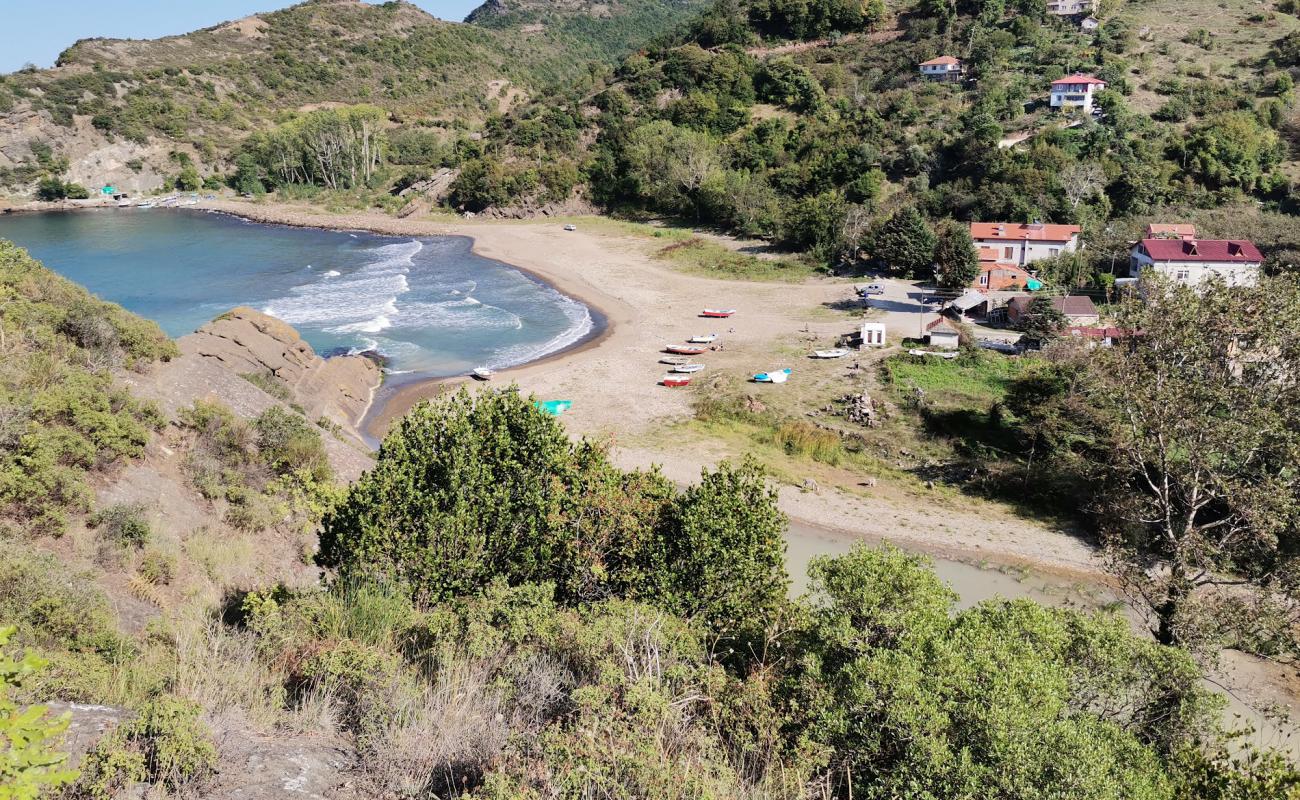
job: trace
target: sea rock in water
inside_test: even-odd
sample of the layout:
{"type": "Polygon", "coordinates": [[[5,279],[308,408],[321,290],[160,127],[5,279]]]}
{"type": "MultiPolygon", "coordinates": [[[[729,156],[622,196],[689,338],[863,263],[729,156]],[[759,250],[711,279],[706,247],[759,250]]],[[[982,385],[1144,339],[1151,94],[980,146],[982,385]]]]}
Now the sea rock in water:
{"type": "Polygon", "coordinates": [[[381,383],[380,367],[371,359],[352,356],[321,359],[290,325],[254,309],[239,306],[177,341],[182,353],[217,361],[236,374],[256,373],[271,376],[283,385],[293,399],[306,410],[308,418],[315,419],[323,416],[350,428],[368,407],[373,389],[381,383]]]}

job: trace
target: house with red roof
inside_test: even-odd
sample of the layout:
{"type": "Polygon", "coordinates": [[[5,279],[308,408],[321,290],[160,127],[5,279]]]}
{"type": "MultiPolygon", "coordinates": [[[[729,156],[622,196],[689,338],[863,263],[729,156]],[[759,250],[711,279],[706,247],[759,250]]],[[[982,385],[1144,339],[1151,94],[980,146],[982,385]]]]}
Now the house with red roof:
{"type": "Polygon", "coordinates": [[[1026,266],[1036,261],[1075,251],[1079,244],[1080,226],[1033,223],[976,222],[970,224],[971,237],[978,250],[981,272],[971,287],[987,291],[1032,288],[1031,281],[1037,281],[1026,266]]]}
{"type": "Polygon", "coordinates": [[[944,55],[920,63],[919,68],[921,75],[927,79],[941,81],[956,81],[960,79],[964,70],[961,60],[951,56],[944,55]]]}
{"type": "Polygon", "coordinates": [[[1149,223],[1145,228],[1145,238],[1173,238],[1187,240],[1195,240],[1197,236],[1197,231],[1194,224],[1186,223],[1149,223]]]}
{"type": "MultiPolygon", "coordinates": [[[[1100,324],[1100,313],[1089,297],[1080,295],[1049,297],[1052,307],[1063,315],[1070,326],[1095,326],[1100,324]]],[[[1007,305],[1007,319],[1010,324],[1017,325],[1028,313],[1034,298],[1029,296],[1018,296],[1010,299],[1007,305]]]]}
{"type": "Polygon", "coordinates": [[[947,317],[942,315],[925,326],[927,342],[932,347],[939,349],[957,349],[960,345],[960,338],[961,330],[955,322],[947,317]]]}
{"type": "Polygon", "coordinates": [[[1263,258],[1261,253],[1253,243],[1243,240],[1210,240],[1191,238],[1145,238],[1133,245],[1130,255],[1131,276],[1137,278],[1147,272],[1155,272],[1179,283],[1195,286],[1212,275],[1217,275],[1230,286],[1253,286],[1259,279],[1263,258]]]}
{"type": "Polygon", "coordinates": [[[1106,88],[1106,83],[1092,75],[1077,73],[1052,82],[1050,92],[1050,105],[1054,108],[1079,108],[1085,113],[1092,113],[1095,93],[1106,88]]]}

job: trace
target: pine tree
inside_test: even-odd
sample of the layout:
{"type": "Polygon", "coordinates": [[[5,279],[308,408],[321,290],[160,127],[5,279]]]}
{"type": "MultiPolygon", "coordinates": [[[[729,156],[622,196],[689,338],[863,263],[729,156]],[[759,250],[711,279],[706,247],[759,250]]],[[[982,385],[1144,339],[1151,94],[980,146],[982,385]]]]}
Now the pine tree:
{"type": "Polygon", "coordinates": [[[886,270],[897,275],[910,277],[928,271],[932,264],[936,242],[935,234],[917,210],[909,206],[896,212],[879,227],[872,238],[871,255],[883,265],[886,270]]]}
{"type": "Polygon", "coordinates": [[[944,288],[959,289],[967,287],[978,277],[980,272],[978,253],[966,225],[947,220],[940,229],[934,252],[935,274],[937,283],[944,288]]]}

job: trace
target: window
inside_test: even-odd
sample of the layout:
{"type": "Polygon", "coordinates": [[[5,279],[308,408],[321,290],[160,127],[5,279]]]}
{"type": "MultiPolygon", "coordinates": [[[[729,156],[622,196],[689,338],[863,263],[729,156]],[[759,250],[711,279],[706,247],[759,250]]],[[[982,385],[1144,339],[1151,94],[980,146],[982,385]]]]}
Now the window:
{"type": "Polygon", "coordinates": [[[1049,248],[1049,256],[1054,257],[1060,255],[1061,252],[1061,248],[1049,248]]]}
{"type": "Polygon", "coordinates": [[[1004,248],[1004,253],[1003,257],[1006,259],[1011,259],[1015,257],[1015,248],[1010,246],[1004,248]]]}
{"type": "Polygon", "coordinates": [[[987,286],[989,282],[989,275],[986,271],[980,275],[979,281],[979,285],[983,286],[987,286]]]}
{"type": "Polygon", "coordinates": [[[1189,280],[1190,276],[1190,271],[1187,269],[1178,269],[1175,274],[1175,278],[1176,280],[1185,282],[1189,280]]]}

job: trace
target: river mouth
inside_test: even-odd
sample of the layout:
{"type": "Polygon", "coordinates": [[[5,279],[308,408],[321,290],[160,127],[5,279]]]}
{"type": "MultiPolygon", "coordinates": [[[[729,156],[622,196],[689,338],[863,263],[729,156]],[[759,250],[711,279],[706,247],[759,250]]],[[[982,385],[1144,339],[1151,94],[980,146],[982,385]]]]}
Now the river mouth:
{"type": "Polygon", "coordinates": [[[502,369],[531,362],[573,348],[599,335],[607,323],[601,314],[532,275],[502,262],[475,254],[469,237],[409,237],[264,224],[194,209],[101,209],[0,216],[0,236],[23,246],[48,267],[98,294],[158,323],[170,337],[183,336],[234,306],[246,305],[290,323],[318,353],[379,353],[393,384],[462,375],[479,366],[502,369]]]}

